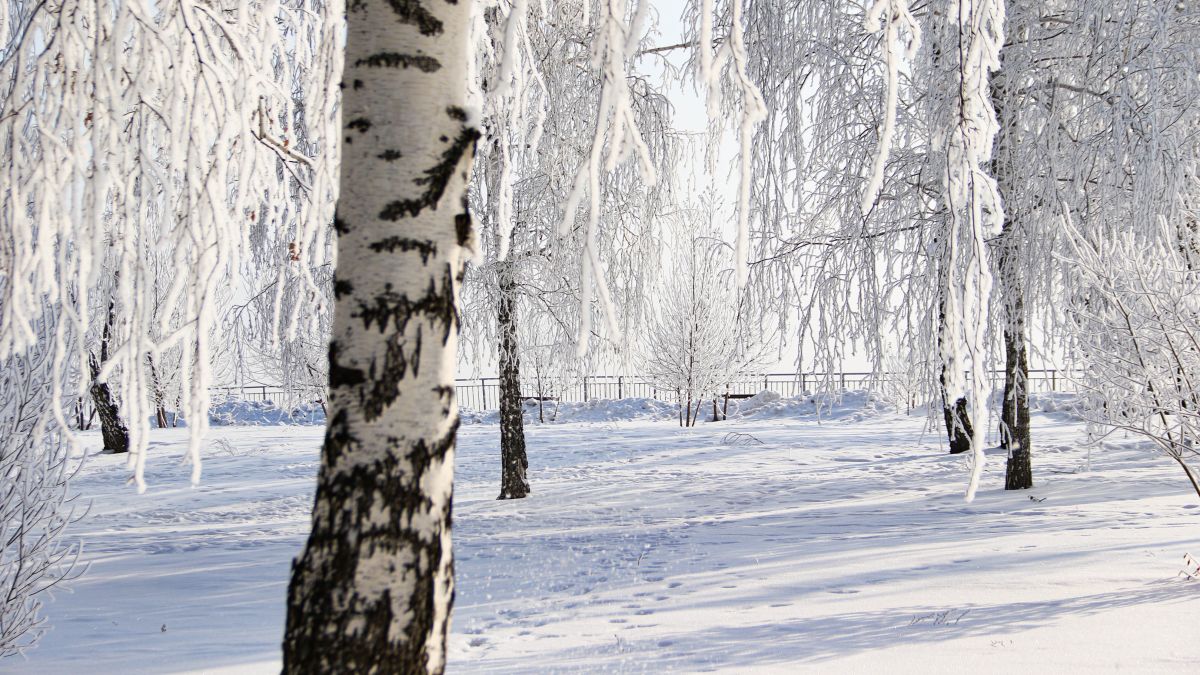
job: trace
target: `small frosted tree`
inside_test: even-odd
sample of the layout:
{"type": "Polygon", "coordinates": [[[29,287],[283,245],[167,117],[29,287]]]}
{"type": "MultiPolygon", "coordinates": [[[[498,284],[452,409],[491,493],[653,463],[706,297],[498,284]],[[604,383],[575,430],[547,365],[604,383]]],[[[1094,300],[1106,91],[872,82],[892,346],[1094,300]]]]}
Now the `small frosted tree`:
{"type": "MultiPolygon", "coordinates": [[[[675,251],[665,262],[662,276],[655,293],[658,303],[657,316],[648,322],[639,347],[640,368],[656,389],[675,393],[680,404],[680,426],[694,426],[705,401],[715,400],[721,388],[755,362],[754,353],[748,343],[739,318],[739,294],[729,265],[728,250],[719,246],[720,238],[702,235],[703,228],[694,229],[685,217],[679,217],[672,229],[670,250],[675,251]]],[[[710,214],[717,209],[709,203],[710,214]]]]}

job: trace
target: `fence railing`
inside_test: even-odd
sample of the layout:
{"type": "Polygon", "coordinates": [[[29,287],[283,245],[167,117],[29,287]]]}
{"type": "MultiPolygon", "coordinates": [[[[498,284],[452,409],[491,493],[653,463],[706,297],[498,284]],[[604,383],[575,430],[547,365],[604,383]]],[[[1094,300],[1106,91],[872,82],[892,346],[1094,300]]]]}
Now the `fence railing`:
{"type": "MultiPolygon", "coordinates": [[[[867,389],[879,391],[891,387],[901,388],[893,376],[866,372],[769,373],[742,376],[727,382],[727,392],[736,396],[753,395],[765,390],[787,397],[802,395],[820,389],[867,389]]],[[[527,397],[546,396],[564,402],[583,402],[627,398],[648,398],[674,402],[676,392],[659,390],[645,378],[634,375],[589,375],[550,386],[543,386],[540,393],[535,382],[522,382],[522,394],[527,397]]],[[[456,379],[456,391],[460,407],[473,410],[493,410],[499,407],[499,377],[456,379]]],[[[257,402],[281,401],[297,392],[287,392],[282,387],[266,385],[212,387],[214,398],[230,395],[257,402]]],[[[1073,380],[1066,371],[1054,369],[1029,370],[1028,389],[1031,393],[1074,390],[1073,380]]],[[[1001,386],[1004,377],[1002,369],[990,372],[993,386],[1001,386]]]]}
{"type": "Polygon", "coordinates": [[[264,402],[276,401],[294,393],[286,391],[283,387],[266,385],[246,385],[242,386],[227,386],[210,388],[210,395],[215,399],[231,396],[237,397],[247,401],[264,402]]]}
{"type": "MultiPolygon", "coordinates": [[[[819,388],[880,390],[895,384],[896,380],[888,375],[866,372],[839,372],[833,373],[812,372],[808,373],[768,373],[743,376],[728,382],[728,393],[739,396],[752,395],[765,390],[787,397],[811,393],[819,388]]],[[[674,402],[677,393],[658,389],[651,383],[640,376],[588,375],[558,386],[543,387],[540,395],[549,396],[563,402],[586,402],[599,399],[648,398],[674,402]]],[[[456,379],[457,398],[461,408],[476,410],[493,410],[499,407],[499,377],[456,379]]],[[[1063,370],[1051,369],[1035,369],[1028,372],[1028,391],[1032,393],[1073,390],[1072,381],[1063,370]]],[[[540,394],[534,382],[522,382],[522,396],[533,397],[540,394]]],[[[996,370],[989,373],[994,386],[1000,386],[1004,379],[1004,370],[996,370]]]]}

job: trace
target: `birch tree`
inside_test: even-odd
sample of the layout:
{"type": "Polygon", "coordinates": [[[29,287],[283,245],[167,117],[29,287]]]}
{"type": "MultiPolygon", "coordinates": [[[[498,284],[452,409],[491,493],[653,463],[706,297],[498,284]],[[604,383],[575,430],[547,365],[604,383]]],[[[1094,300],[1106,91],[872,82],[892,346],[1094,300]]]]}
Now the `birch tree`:
{"type": "Polygon", "coordinates": [[[465,256],[475,244],[465,194],[479,130],[467,101],[470,4],[358,2],[349,6],[342,109],[343,135],[341,185],[336,227],[339,259],[355,261],[336,270],[334,327],[329,352],[329,413],[310,537],[293,567],[284,644],[284,672],[440,672],[444,667],[453,586],[450,526],[454,442],[458,424],[453,385],[458,322],[456,299],[465,256]]]}
{"type": "MultiPolygon", "coordinates": [[[[671,191],[670,173],[678,156],[670,129],[671,105],[648,78],[631,69],[615,83],[591,68],[598,34],[605,29],[605,13],[590,0],[558,3],[545,8],[516,5],[503,21],[496,7],[484,12],[485,36],[477,50],[484,95],[484,121],[489,138],[483,143],[471,197],[481,227],[482,260],[467,269],[463,318],[476,361],[491,360],[479,347],[495,345],[500,378],[501,498],[521,498],[529,492],[524,445],[520,324],[544,314],[576,335],[556,358],[576,360],[586,314],[592,355],[621,349],[621,332],[636,332],[653,266],[643,264],[655,250],[654,213],[671,191]],[[598,136],[608,122],[597,105],[596,92],[608,88],[623,99],[637,131],[642,134],[641,162],[618,163],[588,182],[596,194],[596,225],[589,239],[591,213],[562,228],[566,204],[579,185],[576,170],[588,166],[598,136]],[[579,275],[591,250],[597,259],[599,283],[608,299],[592,297],[584,304],[594,280],[579,275]],[[616,321],[606,321],[605,313],[616,313],[616,321]]],[[[641,47],[652,25],[648,18],[625,37],[630,46],[641,47]]],[[[626,48],[617,57],[636,65],[637,54],[626,48]]]]}

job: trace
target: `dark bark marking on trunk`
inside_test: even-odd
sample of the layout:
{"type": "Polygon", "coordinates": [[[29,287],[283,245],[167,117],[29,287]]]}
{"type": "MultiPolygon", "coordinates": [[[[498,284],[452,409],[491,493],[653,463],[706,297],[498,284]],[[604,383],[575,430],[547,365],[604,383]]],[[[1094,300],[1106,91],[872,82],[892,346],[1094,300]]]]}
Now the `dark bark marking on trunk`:
{"type": "Polygon", "coordinates": [[[335,299],[342,299],[342,298],[350,295],[353,291],[353,285],[350,281],[343,279],[337,279],[335,274],[334,287],[335,299]]]}
{"type": "Polygon", "coordinates": [[[345,124],[347,128],[359,131],[361,133],[365,133],[371,128],[372,124],[367,118],[359,117],[345,124]]]}
{"type": "Polygon", "coordinates": [[[339,234],[347,234],[352,230],[347,223],[335,214],[333,225],[335,230],[339,234]]]}
{"type": "Polygon", "coordinates": [[[385,161],[392,162],[403,157],[402,153],[393,149],[388,149],[376,156],[385,161]]]}
{"type": "Polygon", "coordinates": [[[387,4],[399,18],[400,23],[416,26],[421,34],[427,36],[433,36],[440,35],[444,29],[444,24],[416,0],[387,0],[387,4]]]}
{"type": "Polygon", "coordinates": [[[362,384],[365,380],[365,373],[361,369],[342,366],[338,361],[339,347],[337,341],[331,341],[329,348],[329,383],[330,389],[336,389],[342,387],[352,387],[362,384]]]}
{"type": "Polygon", "coordinates": [[[433,73],[441,68],[441,64],[436,58],[425,55],[404,54],[396,52],[381,52],[356,61],[354,66],[397,68],[405,68],[414,67],[426,73],[433,73]]]}
{"type": "Polygon", "coordinates": [[[421,350],[422,333],[419,327],[415,338],[410,341],[400,334],[396,334],[388,338],[383,362],[378,371],[374,362],[370,365],[367,376],[372,386],[361,391],[361,405],[365,419],[370,422],[378,418],[400,395],[400,382],[404,380],[410,368],[414,377],[418,375],[421,350]],[[410,353],[405,352],[405,346],[410,346],[410,353]]]}
{"type": "Polygon", "coordinates": [[[414,180],[415,184],[426,186],[426,191],[418,198],[392,201],[386,205],[379,215],[380,220],[397,221],[405,217],[415,217],[425,208],[436,208],[452,176],[464,157],[473,155],[475,144],[480,137],[480,132],[472,127],[463,126],[451,144],[443,153],[439,162],[424,172],[425,176],[414,180]]]}
{"type": "Polygon", "coordinates": [[[391,236],[377,242],[371,243],[368,247],[374,252],[394,252],[398,250],[405,252],[415,251],[419,253],[423,264],[427,264],[430,257],[436,254],[437,250],[436,243],[430,240],[420,240],[402,236],[391,236]]]}
{"type": "Polygon", "coordinates": [[[440,400],[443,405],[441,415],[443,419],[450,417],[453,411],[453,405],[455,398],[455,388],[452,386],[439,386],[433,388],[434,395],[440,400]]]}
{"type": "Polygon", "coordinates": [[[403,333],[409,321],[416,315],[427,316],[441,323],[444,327],[443,344],[449,339],[452,331],[457,325],[458,317],[454,302],[454,291],[451,266],[447,263],[440,282],[430,281],[424,295],[413,301],[405,295],[395,292],[391,283],[386,283],[384,290],[375,296],[373,306],[359,300],[359,309],[350,316],[363,320],[365,329],[370,329],[374,323],[382,333],[386,331],[388,326],[393,324],[398,332],[403,333]]]}
{"type": "Polygon", "coordinates": [[[458,245],[465,247],[469,242],[471,238],[472,228],[472,220],[468,209],[466,197],[463,200],[463,211],[455,217],[456,236],[458,245]]]}

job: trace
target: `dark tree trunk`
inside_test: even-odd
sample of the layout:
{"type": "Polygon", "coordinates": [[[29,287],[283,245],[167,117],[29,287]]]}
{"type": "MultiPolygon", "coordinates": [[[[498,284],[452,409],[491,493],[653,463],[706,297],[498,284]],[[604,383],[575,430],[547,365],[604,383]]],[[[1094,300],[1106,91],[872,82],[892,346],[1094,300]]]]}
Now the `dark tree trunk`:
{"type": "Polygon", "coordinates": [[[518,499],[526,497],[531,490],[526,476],[528,467],[523,419],[523,405],[520,382],[520,365],[517,336],[517,306],[516,290],[511,262],[500,262],[498,266],[499,303],[498,316],[501,461],[502,473],[500,499],[518,499]]]}
{"type": "MultiPolygon", "coordinates": [[[[947,387],[946,366],[943,365],[939,378],[945,427],[947,432],[950,454],[961,454],[970,451],[973,434],[973,429],[970,419],[967,400],[961,396],[951,402],[947,387]]],[[[939,308],[939,320],[944,323],[945,319],[944,308],[939,308]]],[[[942,338],[939,331],[939,342],[942,338]]]]}
{"type": "Polygon", "coordinates": [[[147,355],[147,359],[151,380],[152,389],[155,402],[156,418],[156,422],[159,428],[168,428],[169,424],[164,403],[165,398],[155,364],[152,356],[147,355]]]}
{"type": "Polygon", "coordinates": [[[111,337],[111,331],[115,321],[115,300],[110,299],[101,338],[99,361],[94,353],[89,353],[89,365],[91,380],[90,392],[95,410],[100,418],[104,452],[113,454],[126,453],[129,449],[129,436],[127,427],[120,418],[118,407],[107,382],[98,381],[102,364],[108,360],[108,349],[111,337]]]}
{"type": "Polygon", "coordinates": [[[1018,244],[1016,231],[1011,220],[1005,222],[998,268],[1002,293],[1002,306],[1004,326],[1003,334],[1005,349],[1005,379],[999,432],[1001,445],[1007,452],[1005,490],[1030,489],[1033,485],[1031,456],[1032,452],[1028,392],[1028,371],[1023,288],[1020,282],[1018,264],[1018,244]]]}
{"type": "Polygon", "coordinates": [[[100,373],[100,365],[93,353],[89,358],[89,364],[92,381],[90,389],[94,407],[100,418],[104,452],[113,454],[126,453],[129,449],[129,441],[128,430],[120,418],[118,407],[112,396],[110,388],[108,384],[97,379],[100,373]]]}
{"type": "Polygon", "coordinates": [[[963,398],[957,398],[952,406],[946,402],[946,392],[943,386],[943,414],[948,436],[949,454],[959,454],[968,452],[971,448],[971,439],[973,435],[973,428],[970,420],[967,400],[963,398]]]}
{"type": "MultiPolygon", "coordinates": [[[[1001,445],[1007,452],[1005,490],[1030,489],[1033,485],[1031,456],[1032,452],[1028,395],[1027,333],[1025,323],[1025,302],[1021,268],[1022,253],[1024,249],[1015,201],[1011,200],[1013,206],[1005,209],[1005,219],[999,242],[997,271],[1005,353],[1005,376],[999,432],[1001,445]]],[[[1007,207],[1014,192],[1013,135],[1016,129],[1016,110],[1007,99],[1006,78],[1002,74],[992,79],[992,100],[999,124],[996,152],[991,165],[999,192],[1007,207]]],[[[1019,40],[1025,32],[1018,16],[1006,27],[1013,40],[1019,40]]]]}
{"type": "Polygon", "coordinates": [[[1033,487],[1031,456],[1031,436],[1027,389],[1028,367],[1023,336],[1017,337],[1006,330],[1004,335],[1006,350],[1006,371],[1000,430],[1001,445],[1008,451],[1005,486],[1006,490],[1028,489],[1033,487]]]}

